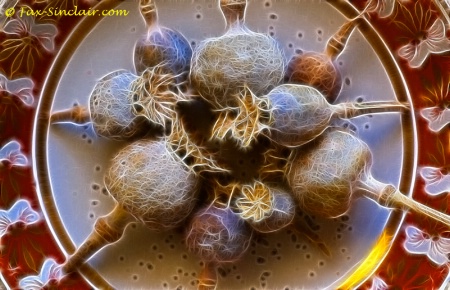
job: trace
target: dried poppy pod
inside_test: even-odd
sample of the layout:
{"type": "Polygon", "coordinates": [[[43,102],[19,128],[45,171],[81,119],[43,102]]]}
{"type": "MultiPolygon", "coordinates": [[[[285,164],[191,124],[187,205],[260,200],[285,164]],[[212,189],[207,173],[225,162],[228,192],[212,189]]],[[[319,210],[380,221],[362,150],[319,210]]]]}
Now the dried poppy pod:
{"type": "Polygon", "coordinates": [[[85,124],[91,122],[96,133],[100,136],[117,140],[122,140],[131,138],[145,134],[147,130],[152,130],[148,123],[147,125],[145,119],[137,117],[133,112],[133,100],[131,92],[133,84],[139,77],[125,70],[119,70],[110,73],[98,80],[93,90],[89,99],[89,109],[81,105],[65,110],[53,113],[50,119],[50,123],[69,122],[77,124],[85,124]]]}
{"type": "Polygon", "coordinates": [[[408,105],[396,101],[390,102],[369,102],[361,103],[351,102],[332,105],[326,99],[318,90],[306,85],[285,84],[277,87],[268,94],[265,106],[269,112],[269,120],[267,125],[269,128],[269,138],[283,146],[294,147],[302,145],[314,139],[323,133],[330,125],[333,120],[341,118],[344,119],[351,118],[366,114],[384,113],[393,112],[402,112],[408,110],[408,105]]]}
{"type": "Polygon", "coordinates": [[[269,186],[260,181],[256,180],[244,183],[234,182],[222,184],[218,179],[212,179],[207,185],[209,186],[208,190],[211,195],[209,199],[214,201],[216,205],[226,208],[230,208],[255,231],[264,234],[272,233],[287,227],[299,234],[304,236],[317,247],[327,256],[331,255],[329,249],[316,233],[306,226],[296,214],[297,207],[292,195],[286,188],[282,188],[279,184],[269,186]]]}
{"type": "Polygon", "coordinates": [[[288,82],[300,84],[309,85],[317,89],[326,96],[330,102],[334,102],[341,91],[342,85],[342,77],[333,60],[327,54],[312,52],[305,52],[299,55],[295,55],[290,59],[286,73],[288,82]]]}
{"type": "Polygon", "coordinates": [[[288,182],[291,187],[294,197],[302,209],[308,212],[319,216],[332,218],[345,214],[349,209],[355,184],[366,167],[366,161],[370,162],[371,154],[369,148],[358,139],[349,134],[338,131],[329,131],[307,145],[307,148],[303,147],[299,148],[296,157],[292,160],[290,169],[288,173],[288,182]]]}
{"type": "Polygon", "coordinates": [[[141,140],[136,141],[125,147],[113,158],[112,163],[105,178],[105,185],[111,195],[117,202],[117,206],[109,215],[98,220],[95,225],[92,233],[66,262],[63,266],[63,271],[67,273],[75,270],[87,259],[105,245],[115,242],[121,237],[128,222],[137,221],[141,222],[151,229],[156,231],[173,229],[183,223],[196,205],[199,188],[199,179],[195,173],[178,160],[167,148],[168,144],[163,140],[141,140]]]}
{"type": "Polygon", "coordinates": [[[246,84],[256,95],[264,94],[283,80],[286,65],[283,52],[276,41],[269,36],[251,31],[244,26],[244,10],[246,6],[246,0],[224,0],[219,3],[227,21],[228,30],[224,35],[206,39],[197,45],[193,52],[190,77],[193,84],[204,99],[213,105],[214,109],[225,109],[230,106],[237,106],[238,102],[236,95],[246,84]]]}
{"type": "Polygon", "coordinates": [[[140,0],[139,6],[141,14],[146,22],[147,27],[147,31],[136,43],[134,50],[134,62],[137,74],[140,74],[148,68],[152,68],[158,65],[162,66],[166,73],[176,76],[178,82],[185,81],[188,75],[190,67],[190,63],[192,55],[192,49],[188,41],[180,32],[158,25],[157,9],[153,0],[140,0]]]}
{"type": "Polygon", "coordinates": [[[249,246],[252,235],[252,231],[241,218],[228,207],[223,208],[214,204],[212,204],[201,209],[194,214],[186,232],[186,244],[189,250],[193,252],[199,256],[205,264],[202,272],[199,278],[199,284],[198,289],[215,289],[217,285],[217,279],[216,266],[222,263],[228,263],[237,261],[245,252],[249,246]]]}
{"type": "Polygon", "coordinates": [[[142,122],[136,122],[136,115],[133,114],[132,101],[130,94],[132,83],[139,78],[132,73],[121,70],[112,73],[101,79],[96,85],[89,100],[89,105],[93,127],[95,131],[98,135],[114,139],[119,139],[132,137],[137,134],[142,126],[142,122]]]}
{"type": "Polygon", "coordinates": [[[171,229],[175,227],[185,219],[192,210],[196,202],[196,197],[198,190],[198,179],[196,175],[173,155],[164,140],[153,141],[149,140],[137,141],[121,150],[113,159],[109,170],[105,178],[106,187],[115,200],[138,219],[151,228],[156,230],[171,229]]]}
{"type": "Polygon", "coordinates": [[[286,78],[288,82],[292,83],[308,85],[318,89],[326,98],[330,103],[334,102],[340,93],[342,86],[342,77],[334,61],[344,49],[349,36],[360,22],[362,18],[358,17],[345,23],[328,41],[324,53],[314,52],[305,52],[299,55],[295,55],[290,59],[286,73],[286,78]]]}
{"type": "Polygon", "coordinates": [[[326,99],[318,90],[310,86],[294,84],[284,84],[276,87],[264,96],[258,97],[245,86],[239,98],[240,102],[239,111],[236,115],[225,109],[219,111],[219,116],[213,128],[212,137],[224,140],[229,136],[244,148],[249,148],[259,135],[264,135],[280,145],[290,147],[300,146],[312,140],[321,134],[336,119],[346,119],[368,114],[395,112],[402,112],[408,109],[408,105],[397,102],[367,102],[363,103],[351,102],[332,105],[326,99]]]}
{"type": "Polygon", "coordinates": [[[133,139],[148,134],[159,134],[165,131],[175,115],[175,105],[182,96],[179,92],[174,75],[165,73],[161,65],[145,70],[139,77],[125,70],[115,71],[103,77],[97,82],[89,99],[89,110],[82,106],[78,106],[51,114],[50,123],[71,122],[78,124],[83,124],[91,122],[96,133],[100,136],[116,140],[133,139]]]}
{"type": "Polygon", "coordinates": [[[450,217],[415,201],[399,192],[393,185],[385,184],[374,179],[370,172],[372,156],[370,149],[364,142],[351,134],[340,131],[334,130],[328,132],[302,150],[292,162],[288,178],[295,199],[303,210],[325,217],[337,217],[347,212],[353,199],[358,196],[366,196],[385,206],[410,211],[423,216],[434,219],[450,227],[450,217]]]}
{"type": "Polygon", "coordinates": [[[295,203],[290,194],[281,188],[272,188],[259,181],[256,181],[251,184],[235,185],[235,190],[239,191],[234,194],[236,211],[240,217],[248,222],[252,228],[259,232],[264,233],[275,232],[291,224],[295,215],[295,203]]]}

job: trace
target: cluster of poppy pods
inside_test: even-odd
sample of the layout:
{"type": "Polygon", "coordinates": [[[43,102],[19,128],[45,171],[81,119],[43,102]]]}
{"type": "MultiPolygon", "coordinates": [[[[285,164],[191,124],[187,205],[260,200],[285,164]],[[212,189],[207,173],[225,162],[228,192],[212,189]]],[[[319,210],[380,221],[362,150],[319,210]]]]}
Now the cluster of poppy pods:
{"type": "Polygon", "coordinates": [[[153,230],[167,230],[185,226],[185,245],[204,261],[204,269],[199,278],[199,289],[215,289],[217,282],[215,267],[219,264],[238,260],[248,247],[254,231],[266,234],[277,231],[293,223],[298,209],[322,217],[336,217],[345,214],[356,196],[367,196],[385,206],[414,211],[450,224],[449,218],[406,197],[393,186],[376,181],[370,173],[372,155],[369,147],[350,130],[333,125],[335,120],[350,118],[364,114],[408,112],[408,105],[398,102],[334,103],[341,90],[340,74],[333,61],[344,47],[345,42],[361,18],[349,21],[330,39],[324,53],[310,52],[295,56],[288,61],[279,43],[268,35],[252,31],[244,23],[245,0],[220,0],[220,7],[227,22],[227,31],[223,36],[206,38],[193,48],[180,32],[158,25],[156,5],[150,0],[141,0],[140,9],[149,29],[135,45],[134,58],[136,72],[121,70],[112,72],[98,81],[91,95],[89,109],[79,106],[52,114],[51,122],[92,123],[95,132],[102,137],[130,142],[113,158],[104,180],[107,190],[117,202],[113,212],[97,220],[93,233],[61,267],[65,273],[70,273],[107,243],[113,243],[121,237],[127,224],[137,220],[153,230]],[[252,155],[257,156],[246,175],[237,169],[242,158],[252,155]]]}

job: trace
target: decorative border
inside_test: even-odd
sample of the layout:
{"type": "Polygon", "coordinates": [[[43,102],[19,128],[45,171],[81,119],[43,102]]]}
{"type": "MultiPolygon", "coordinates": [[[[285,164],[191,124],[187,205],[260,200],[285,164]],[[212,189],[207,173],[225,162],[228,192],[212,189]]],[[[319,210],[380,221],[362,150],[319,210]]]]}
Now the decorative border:
{"type": "MultiPolygon", "coordinates": [[[[71,54],[68,50],[62,50],[65,41],[72,33],[79,33],[75,26],[92,21],[73,17],[5,17],[6,8],[28,6],[34,9],[42,9],[49,7],[88,9],[93,4],[87,0],[2,0],[0,11],[0,199],[0,266],[2,279],[10,288],[18,288],[18,280],[24,276],[37,275],[45,259],[50,257],[60,264],[65,258],[47,223],[49,212],[42,214],[34,180],[40,176],[34,176],[29,160],[34,160],[36,152],[31,153],[33,126],[46,126],[46,120],[34,120],[38,99],[50,92],[42,90],[52,81],[43,79],[58,65],[50,66],[58,53],[71,54]]],[[[450,213],[448,195],[450,188],[450,176],[448,162],[450,155],[450,108],[450,32],[449,11],[446,0],[368,0],[328,1],[335,6],[354,6],[367,12],[367,19],[387,45],[403,75],[412,97],[418,134],[417,146],[418,150],[418,174],[415,180],[413,197],[420,202],[444,212],[450,213]]],[[[364,289],[408,288],[437,289],[448,275],[450,244],[449,230],[429,219],[418,219],[411,215],[406,215],[403,225],[385,258],[369,279],[358,287],[364,289]]],[[[79,274],[73,273],[57,284],[65,289],[90,289],[91,285],[79,274]]],[[[356,286],[366,278],[343,281],[343,288],[356,286]]],[[[98,5],[117,5],[118,0],[104,0],[98,5]]],[[[66,241],[65,249],[70,253],[75,247],[66,241]]],[[[102,277],[89,277],[90,281],[96,281],[102,277]]],[[[90,275],[90,268],[85,268],[85,275],[90,275]]]]}

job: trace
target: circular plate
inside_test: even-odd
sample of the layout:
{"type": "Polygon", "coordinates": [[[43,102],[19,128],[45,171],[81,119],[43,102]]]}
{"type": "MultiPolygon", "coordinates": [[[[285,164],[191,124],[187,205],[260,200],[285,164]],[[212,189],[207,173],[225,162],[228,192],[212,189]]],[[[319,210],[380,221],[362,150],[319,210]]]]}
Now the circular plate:
{"type": "MultiPolygon", "coordinates": [[[[86,1],[5,1],[1,13],[1,107],[0,124],[1,194],[0,203],[1,275],[3,283],[12,288],[52,283],[62,287],[78,289],[94,287],[103,288],[195,288],[201,265],[200,260],[184,248],[182,230],[165,233],[153,233],[137,223],[128,227],[121,241],[104,248],[76,272],[63,277],[58,267],[88,236],[97,217],[107,214],[115,203],[104,193],[102,177],[109,160],[124,144],[98,138],[89,126],[49,125],[49,117],[53,112],[79,104],[86,104],[96,80],[109,72],[119,69],[133,70],[132,53],[135,42],[145,30],[136,2],[103,1],[95,5],[86,1]],[[111,16],[64,15],[63,11],[91,11],[95,10],[111,12],[111,16]],[[118,11],[127,11],[128,15],[112,15],[118,11]]],[[[368,143],[374,156],[372,172],[377,179],[398,186],[400,190],[418,201],[443,212],[448,212],[447,194],[450,189],[446,160],[448,153],[448,112],[450,52],[448,4],[444,1],[332,1],[274,1],[249,2],[246,12],[246,25],[252,30],[270,34],[281,43],[287,57],[306,51],[323,51],[327,41],[338,28],[364,11],[362,23],[350,37],[346,47],[336,61],[344,79],[343,89],[336,103],[360,100],[397,100],[409,103],[412,112],[403,115],[391,114],[360,117],[350,123],[358,136],[368,143]]],[[[361,288],[415,287],[433,289],[445,284],[449,250],[448,228],[430,220],[385,209],[365,199],[358,199],[345,216],[331,220],[305,214],[301,215],[302,224],[275,234],[257,236],[242,261],[219,267],[219,287],[224,289],[361,288]]],[[[195,45],[207,37],[223,35],[225,25],[216,2],[161,1],[157,2],[160,25],[179,30],[195,45]]],[[[241,170],[247,170],[244,159],[241,170]]]]}

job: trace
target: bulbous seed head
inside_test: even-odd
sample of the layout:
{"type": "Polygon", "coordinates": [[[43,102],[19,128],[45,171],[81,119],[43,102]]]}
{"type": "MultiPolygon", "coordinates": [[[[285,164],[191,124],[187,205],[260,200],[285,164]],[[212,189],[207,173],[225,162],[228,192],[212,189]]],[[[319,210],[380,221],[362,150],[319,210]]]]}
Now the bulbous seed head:
{"type": "Polygon", "coordinates": [[[307,85],[314,87],[322,93],[330,103],[334,102],[340,93],[342,86],[342,78],[340,72],[338,71],[331,58],[325,54],[313,52],[307,52],[293,57],[292,57],[288,64],[286,75],[289,82],[292,83],[307,85]]]}
{"type": "Polygon", "coordinates": [[[100,136],[120,140],[130,138],[140,133],[145,126],[142,126],[144,120],[139,120],[133,112],[132,99],[130,91],[131,84],[137,79],[137,76],[124,70],[120,70],[111,73],[105,76],[97,82],[90,97],[90,112],[94,130],[100,136]]]}
{"type": "Polygon", "coordinates": [[[356,182],[360,180],[365,173],[366,168],[370,167],[371,155],[370,150],[366,144],[357,138],[348,133],[337,131],[330,131],[325,134],[310,144],[308,144],[308,148],[303,148],[299,149],[297,157],[293,160],[288,176],[288,181],[293,193],[294,198],[304,210],[325,217],[336,217],[345,213],[349,208],[354,187],[356,182]]]}
{"type": "Polygon", "coordinates": [[[276,142],[286,146],[297,146],[302,145],[317,137],[329,126],[329,122],[333,115],[332,108],[319,91],[309,86],[284,84],[274,88],[267,96],[269,103],[269,108],[271,117],[269,127],[271,128],[270,137],[276,142]]]}
{"type": "Polygon", "coordinates": [[[134,61],[136,70],[139,75],[147,69],[157,66],[162,66],[164,72],[176,76],[178,82],[185,81],[189,72],[192,53],[192,49],[189,43],[184,36],[180,33],[171,29],[163,27],[157,27],[153,29],[150,29],[148,33],[144,35],[137,41],[134,52],[134,61]]]}
{"type": "Polygon", "coordinates": [[[189,249],[201,257],[203,261],[212,262],[232,262],[238,260],[244,253],[248,247],[251,237],[251,232],[244,220],[240,219],[229,207],[221,208],[211,205],[202,209],[195,213],[189,226],[186,238],[186,243],[189,249]]]}
{"type": "Polygon", "coordinates": [[[161,230],[174,228],[184,221],[191,212],[196,204],[199,185],[198,179],[195,174],[172,156],[169,152],[164,141],[139,140],[125,147],[113,158],[112,163],[105,177],[105,185],[112,196],[130,213],[149,227],[156,230],[161,230]]]}
{"type": "Polygon", "coordinates": [[[237,100],[233,96],[246,85],[255,95],[261,95],[266,93],[281,82],[283,78],[286,64],[283,53],[274,39],[263,34],[250,31],[243,26],[237,26],[228,31],[225,35],[219,37],[209,38],[201,42],[194,50],[192,60],[190,78],[202,97],[218,109],[237,105],[237,100]]]}

